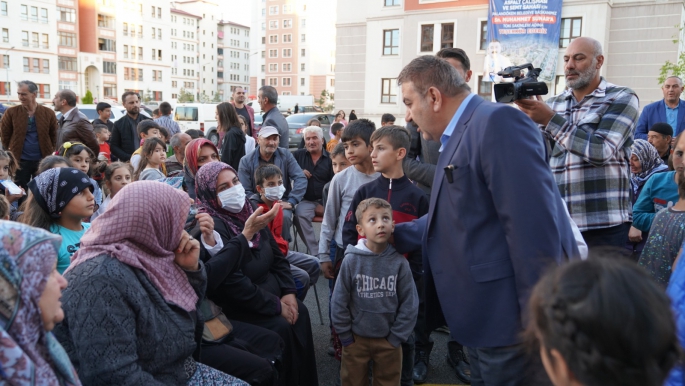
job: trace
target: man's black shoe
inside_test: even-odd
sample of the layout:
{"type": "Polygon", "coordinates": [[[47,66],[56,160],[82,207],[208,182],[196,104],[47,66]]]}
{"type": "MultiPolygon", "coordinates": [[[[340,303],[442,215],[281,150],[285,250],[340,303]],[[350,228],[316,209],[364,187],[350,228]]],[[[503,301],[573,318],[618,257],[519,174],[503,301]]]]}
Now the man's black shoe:
{"type": "Polygon", "coordinates": [[[415,361],[413,371],[413,379],[416,384],[424,384],[427,378],[429,358],[429,353],[425,351],[416,351],[415,357],[415,361]]]}
{"type": "Polygon", "coordinates": [[[471,377],[470,366],[468,362],[468,358],[464,352],[462,346],[455,342],[449,341],[448,346],[447,362],[455,371],[456,375],[459,380],[467,384],[471,384],[471,377]]]}

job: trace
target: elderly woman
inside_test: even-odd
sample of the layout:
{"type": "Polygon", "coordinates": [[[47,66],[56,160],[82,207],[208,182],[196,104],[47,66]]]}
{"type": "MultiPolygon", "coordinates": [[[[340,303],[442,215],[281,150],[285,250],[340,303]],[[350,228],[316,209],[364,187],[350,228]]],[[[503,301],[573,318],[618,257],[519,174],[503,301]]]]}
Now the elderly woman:
{"type": "MultiPolygon", "coordinates": [[[[225,163],[213,162],[202,167],[197,173],[197,200],[201,211],[210,214],[214,220],[215,230],[220,234],[225,245],[237,241],[243,244],[244,255],[239,258],[246,262],[240,270],[221,276],[213,275],[208,278],[207,296],[221,307],[229,318],[258,325],[278,333],[285,342],[281,379],[287,385],[318,385],[318,380],[309,314],[307,308],[295,297],[296,289],[289,265],[268,229],[247,232],[246,224],[253,211],[235,170],[225,163]]],[[[280,204],[275,204],[273,210],[278,210],[280,204]]]]}
{"type": "Polygon", "coordinates": [[[55,331],[84,383],[90,385],[247,385],[242,381],[197,362],[202,325],[198,317],[198,308],[204,296],[207,278],[203,264],[199,259],[201,244],[182,230],[190,209],[190,201],[185,193],[168,185],[154,181],[142,181],[126,186],[113,198],[107,211],[97,218],[81,240],[81,246],[65,276],[71,283],[63,295],[65,318],[55,331]]]}
{"type": "Polygon", "coordinates": [[[199,168],[205,164],[210,162],[219,160],[219,153],[215,145],[210,140],[202,138],[198,138],[189,142],[186,147],[184,165],[184,177],[183,182],[187,190],[188,195],[194,200],[196,195],[195,182],[195,176],[199,168]]]}
{"type": "Polygon", "coordinates": [[[64,315],[60,302],[61,292],[67,285],[67,281],[56,271],[58,251],[61,241],[60,237],[40,229],[14,222],[0,221],[0,311],[0,384],[19,385],[81,385],[66,353],[51,332],[57,323],[62,322],[64,315]]]}
{"type": "MultiPolygon", "coordinates": [[[[630,168],[631,174],[632,204],[634,205],[638,198],[646,181],[654,174],[668,171],[668,166],[664,164],[656,149],[647,141],[640,139],[636,139],[631,148],[630,168]]],[[[636,228],[631,226],[626,247],[630,252],[635,260],[639,259],[641,253],[647,240],[648,232],[643,232],[636,228]]]]}

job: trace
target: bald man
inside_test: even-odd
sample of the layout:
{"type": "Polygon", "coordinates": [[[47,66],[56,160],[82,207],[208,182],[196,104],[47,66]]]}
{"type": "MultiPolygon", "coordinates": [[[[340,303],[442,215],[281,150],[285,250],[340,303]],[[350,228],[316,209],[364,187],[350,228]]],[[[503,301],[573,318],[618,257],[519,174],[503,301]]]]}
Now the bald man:
{"type": "Polygon", "coordinates": [[[667,123],[673,130],[673,139],[685,129],[685,102],[680,97],[683,90],[683,82],[681,78],[677,76],[669,76],[663,83],[661,88],[664,99],[649,104],[644,107],[636,127],[635,138],[649,140],[649,132],[654,125],[660,123],[667,123]]]}
{"type": "Polygon", "coordinates": [[[601,246],[613,246],[619,248],[625,244],[632,219],[632,214],[629,161],[634,129],[638,118],[638,98],[633,90],[607,82],[600,74],[604,59],[601,44],[593,38],[582,37],[574,39],[564,53],[564,66],[567,89],[560,94],[542,102],[541,98],[516,101],[521,110],[537,123],[552,148],[550,165],[561,194],[573,219],[578,226],[589,248],[601,246]]]}

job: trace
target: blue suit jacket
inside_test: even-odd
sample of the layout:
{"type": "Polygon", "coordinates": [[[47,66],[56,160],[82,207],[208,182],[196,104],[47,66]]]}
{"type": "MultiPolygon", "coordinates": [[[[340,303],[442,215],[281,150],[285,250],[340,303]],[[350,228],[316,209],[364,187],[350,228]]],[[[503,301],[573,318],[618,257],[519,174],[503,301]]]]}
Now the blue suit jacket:
{"type": "Polygon", "coordinates": [[[468,347],[500,347],[520,343],[528,300],[531,290],[545,270],[579,255],[576,242],[557,187],[545,158],[545,147],[538,127],[523,113],[509,106],[488,102],[475,95],[466,107],[439,159],[433,183],[429,213],[413,222],[396,225],[395,236],[396,248],[402,253],[423,247],[427,317],[429,328],[437,327],[446,320],[455,339],[468,347]],[[447,182],[444,167],[453,164],[452,183],[447,182]]]}
{"type": "MultiPolygon", "coordinates": [[[[665,103],[663,99],[645,106],[639,118],[635,131],[634,139],[642,139],[647,140],[647,134],[650,128],[653,124],[662,122],[667,123],[665,103]]],[[[685,101],[680,99],[678,108],[677,127],[673,127],[674,133],[674,137],[676,136],[685,129],[685,101]]]]}

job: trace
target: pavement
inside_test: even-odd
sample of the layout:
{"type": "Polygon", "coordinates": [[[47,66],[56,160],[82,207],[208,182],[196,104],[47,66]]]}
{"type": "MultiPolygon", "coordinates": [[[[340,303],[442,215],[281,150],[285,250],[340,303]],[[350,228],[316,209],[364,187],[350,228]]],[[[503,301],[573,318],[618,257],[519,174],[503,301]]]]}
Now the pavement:
{"type": "MultiPolygon", "coordinates": [[[[328,280],[321,276],[316,285],[316,292],[311,288],[304,302],[309,311],[311,319],[314,344],[315,345],[319,384],[323,386],[333,386],[339,373],[339,362],[327,354],[330,339],[329,316],[328,318],[329,306],[328,298],[329,294],[328,280]],[[320,319],[316,301],[317,292],[318,295],[322,318],[320,319]]],[[[453,370],[446,362],[448,335],[444,333],[434,332],[431,336],[435,343],[430,358],[430,366],[426,386],[437,385],[453,385],[462,384],[456,377],[453,370]]],[[[306,252],[306,247],[298,235],[296,240],[299,251],[306,252]]],[[[320,223],[314,223],[314,230],[318,235],[320,231],[320,223]]]]}

